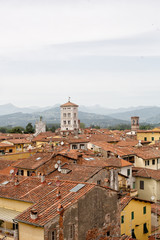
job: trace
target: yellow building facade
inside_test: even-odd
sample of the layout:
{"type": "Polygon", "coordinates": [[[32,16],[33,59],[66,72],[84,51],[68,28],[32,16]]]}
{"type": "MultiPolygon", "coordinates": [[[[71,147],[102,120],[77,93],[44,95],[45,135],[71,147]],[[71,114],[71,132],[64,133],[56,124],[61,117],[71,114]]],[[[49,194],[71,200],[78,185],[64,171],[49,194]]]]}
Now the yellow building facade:
{"type": "Polygon", "coordinates": [[[44,240],[44,228],[35,226],[33,225],[26,224],[24,223],[20,223],[19,221],[19,240],[44,240]]]}
{"type": "MultiPolygon", "coordinates": [[[[21,201],[9,199],[4,198],[0,198],[0,238],[2,238],[7,235],[7,239],[11,239],[13,240],[13,238],[15,235],[15,224],[13,221],[14,218],[25,210],[29,207],[33,205],[33,203],[21,201]]],[[[30,239],[32,239],[31,237],[30,239]]]]}
{"type": "Polygon", "coordinates": [[[125,234],[129,236],[136,237],[137,240],[147,240],[149,235],[151,234],[151,203],[148,201],[146,201],[135,198],[127,197],[129,198],[124,200],[128,201],[122,209],[121,212],[121,235],[125,234]]]}
{"type": "Polygon", "coordinates": [[[154,144],[156,141],[160,141],[160,129],[156,129],[156,128],[152,130],[141,130],[137,131],[137,140],[145,141],[148,142],[148,141],[152,143],[150,144],[154,144]]]}

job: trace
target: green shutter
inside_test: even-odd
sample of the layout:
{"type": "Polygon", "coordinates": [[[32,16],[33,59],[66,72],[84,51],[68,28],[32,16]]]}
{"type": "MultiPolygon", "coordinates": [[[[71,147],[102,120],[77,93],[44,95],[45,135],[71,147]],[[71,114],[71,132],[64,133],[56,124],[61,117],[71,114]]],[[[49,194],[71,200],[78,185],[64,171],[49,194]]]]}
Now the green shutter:
{"type": "Polygon", "coordinates": [[[133,221],[134,217],[134,212],[131,212],[131,218],[133,221]]]}
{"type": "Polygon", "coordinates": [[[121,218],[121,223],[124,223],[124,215],[122,215],[121,218]]]}
{"type": "Polygon", "coordinates": [[[146,214],[146,206],[144,206],[143,209],[143,214],[146,214]]]}

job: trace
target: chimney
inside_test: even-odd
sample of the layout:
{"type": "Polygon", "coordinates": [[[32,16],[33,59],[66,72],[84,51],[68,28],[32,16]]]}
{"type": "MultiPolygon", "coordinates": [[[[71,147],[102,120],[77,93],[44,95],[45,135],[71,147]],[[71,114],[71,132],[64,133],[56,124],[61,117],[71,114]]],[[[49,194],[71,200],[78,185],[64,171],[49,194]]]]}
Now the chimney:
{"type": "Polygon", "coordinates": [[[32,220],[36,220],[38,217],[38,213],[35,209],[31,209],[30,213],[30,217],[32,220]]]}
{"type": "Polygon", "coordinates": [[[41,183],[45,183],[45,175],[43,173],[41,176],[41,183]]]}
{"type": "Polygon", "coordinates": [[[57,196],[57,199],[60,199],[61,198],[61,194],[59,188],[58,188],[56,196],[57,196]]]}
{"type": "Polygon", "coordinates": [[[15,186],[19,185],[19,181],[16,175],[15,174],[14,184],[15,186]]]}
{"type": "Polygon", "coordinates": [[[57,212],[60,213],[62,213],[64,210],[63,206],[61,206],[63,205],[59,203],[57,208],[57,212]]]}

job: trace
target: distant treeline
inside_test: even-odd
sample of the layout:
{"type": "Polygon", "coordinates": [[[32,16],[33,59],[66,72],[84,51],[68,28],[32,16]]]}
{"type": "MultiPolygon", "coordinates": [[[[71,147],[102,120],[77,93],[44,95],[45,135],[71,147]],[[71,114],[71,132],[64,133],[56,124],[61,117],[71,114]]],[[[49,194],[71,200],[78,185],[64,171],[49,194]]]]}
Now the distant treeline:
{"type": "MultiPolygon", "coordinates": [[[[0,127],[0,132],[3,133],[27,133],[25,134],[30,133],[34,133],[35,131],[35,127],[31,124],[33,123],[28,123],[25,128],[20,126],[11,127],[13,126],[0,127]]],[[[60,124],[49,124],[46,126],[46,130],[49,131],[55,132],[56,129],[60,127],[60,124]]]]}
{"type": "MultiPolygon", "coordinates": [[[[129,124],[121,124],[113,126],[112,126],[107,129],[111,130],[127,130],[131,129],[131,125],[129,124]]],[[[139,129],[142,130],[150,130],[154,128],[155,126],[156,128],[156,125],[150,124],[140,124],[139,129]]]]}
{"type": "MultiPolygon", "coordinates": [[[[25,128],[24,128],[20,126],[13,127],[11,126],[4,127],[0,127],[0,132],[3,133],[34,133],[35,131],[35,127],[33,127],[32,123],[28,123],[25,128]]],[[[131,125],[129,124],[118,124],[118,125],[107,127],[106,128],[110,130],[127,130],[131,129],[131,125]]],[[[160,124],[152,125],[154,124],[140,124],[139,130],[150,130],[158,126],[160,126],[160,124]]],[[[46,129],[48,131],[56,132],[55,131],[56,129],[61,127],[59,123],[54,123],[56,124],[47,124],[46,129]]],[[[98,125],[90,125],[91,128],[99,129],[102,128],[98,125]]],[[[81,128],[85,128],[85,124],[83,123],[81,123],[80,126],[81,128]]]]}

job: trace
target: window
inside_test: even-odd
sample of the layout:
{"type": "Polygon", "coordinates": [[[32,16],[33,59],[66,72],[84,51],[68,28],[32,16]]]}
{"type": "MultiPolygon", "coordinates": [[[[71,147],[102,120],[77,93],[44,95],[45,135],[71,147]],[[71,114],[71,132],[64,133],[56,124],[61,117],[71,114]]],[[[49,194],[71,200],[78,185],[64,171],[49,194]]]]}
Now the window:
{"type": "Polygon", "coordinates": [[[17,223],[13,223],[13,230],[17,230],[18,228],[18,224],[17,223]]]}
{"type": "Polygon", "coordinates": [[[100,185],[101,184],[101,180],[97,180],[97,185],[100,185]]]}
{"type": "Polygon", "coordinates": [[[64,121],[64,125],[66,125],[66,121],[64,121]]]}
{"type": "Polygon", "coordinates": [[[9,149],[9,153],[12,153],[14,151],[11,149],[9,149]]]}
{"type": "Polygon", "coordinates": [[[85,149],[85,145],[84,144],[80,144],[80,149],[85,149]]]}
{"type": "Polygon", "coordinates": [[[157,164],[159,164],[160,163],[160,159],[157,159],[157,164]]]}
{"type": "Polygon", "coordinates": [[[110,231],[107,231],[107,236],[110,236],[110,231]]]}
{"type": "Polygon", "coordinates": [[[76,117],[76,113],[74,113],[74,117],[76,117]]]}
{"type": "Polygon", "coordinates": [[[127,176],[130,176],[130,169],[127,169],[127,176]]]}
{"type": "Polygon", "coordinates": [[[144,181],[140,181],[140,189],[144,190],[144,181]]]}
{"type": "Polygon", "coordinates": [[[121,222],[123,225],[124,221],[124,215],[122,215],[121,218],[121,222]]]}
{"type": "Polygon", "coordinates": [[[143,214],[146,214],[146,206],[144,206],[143,209],[143,214]]]}
{"type": "Polygon", "coordinates": [[[144,234],[148,233],[147,224],[145,222],[143,225],[143,232],[144,234]]]}
{"type": "Polygon", "coordinates": [[[69,124],[72,122],[68,121],[68,125],[69,124]]]}
{"type": "Polygon", "coordinates": [[[68,117],[71,117],[71,113],[68,113],[68,117]]]}
{"type": "Polygon", "coordinates": [[[57,239],[56,236],[57,238],[56,234],[56,230],[55,230],[51,232],[51,240],[56,240],[57,239]]]}
{"type": "Polygon", "coordinates": [[[134,217],[134,211],[132,211],[131,214],[131,218],[133,221],[134,217]]]}
{"type": "Polygon", "coordinates": [[[145,166],[149,166],[149,160],[146,160],[145,162],[145,166]]]}
{"type": "Polygon", "coordinates": [[[74,239],[75,228],[73,224],[69,226],[69,239],[74,239]]]}
{"type": "Polygon", "coordinates": [[[144,141],[147,141],[147,137],[144,137],[144,141]]]}
{"type": "Polygon", "coordinates": [[[152,137],[151,140],[154,141],[154,137],[152,137]]]}
{"type": "Polygon", "coordinates": [[[66,117],[66,113],[63,113],[63,117],[66,117]]]}
{"type": "Polygon", "coordinates": [[[74,120],[74,124],[76,124],[76,120],[74,120]]]}
{"type": "Polygon", "coordinates": [[[133,189],[135,189],[135,182],[133,182],[133,189]]]}
{"type": "Polygon", "coordinates": [[[72,145],[72,149],[78,149],[77,145],[72,145]]]}
{"type": "Polygon", "coordinates": [[[155,165],[155,159],[152,160],[152,165],[155,165]]]}
{"type": "Polygon", "coordinates": [[[27,176],[30,176],[31,175],[29,170],[28,172],[27,170],[27,176]]]}
{"type": "Polygon", "coordinates": [[[19,175],[23,176],[24,174],[24,170],[20,170],[19,168],[18,172],[18,176],[19,175]]]}

